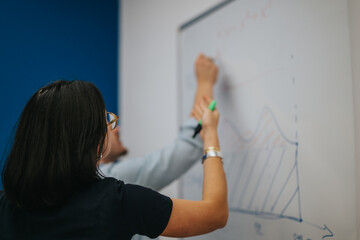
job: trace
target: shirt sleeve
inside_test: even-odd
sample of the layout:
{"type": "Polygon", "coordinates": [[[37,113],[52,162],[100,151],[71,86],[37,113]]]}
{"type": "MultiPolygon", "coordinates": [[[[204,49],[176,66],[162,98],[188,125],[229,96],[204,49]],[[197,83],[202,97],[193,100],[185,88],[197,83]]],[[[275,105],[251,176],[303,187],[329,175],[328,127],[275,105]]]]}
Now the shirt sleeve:
{"type": "Polygon", "coordinates": [[[122,211],[126,219],[126,222],[131,229],[134,233],[147,236],[151,238],[158,237],[165,229],[169,221],[171,215],[172,209],[172,201],[170,198],[150,189],[138,185],[126,184],[124,191],[123,200],[122,211]]]}
{"type": "Polygon", "coordinates": [[[186,121],[180,128],[180,131],[178,136],[173,142],[161,149],[153,152],[143,157],[137,158],[133,158],[108,164],[101,164],[100,169],[105,176],[120,179],[127,183],[137,184],[159,190],[178,178],[188,170],[196,163],[201,161],[203,149],[203,143],[199,133],[194,139],[192,136],[197,125],[197,121],[192,118],[186,121]]]}

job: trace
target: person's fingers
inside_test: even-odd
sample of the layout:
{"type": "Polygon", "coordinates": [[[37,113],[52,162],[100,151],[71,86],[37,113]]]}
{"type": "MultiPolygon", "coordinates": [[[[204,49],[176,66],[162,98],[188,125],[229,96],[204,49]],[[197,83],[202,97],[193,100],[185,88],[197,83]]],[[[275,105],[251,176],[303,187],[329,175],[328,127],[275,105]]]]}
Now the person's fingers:
{"type": "Polygon", "coordinates": [[[206,102],[202,101],[200,106],[202,110],[202,114],[204,114],[204,113],[208,108],[209,103],[208,105],[206,102]]]}
{"type": "Polygon", "coordinates": [[[196,61],[196,63],[199,63],[200,62],[202,58],[202,54],[201,53],[197,56],[196,61]]]}
{"type": "Polygon", "coordinates": [[[209,102],[211,102],[213,99],[205,95],[203,97],[204,101],[209,102]]]}
{"type": "Polygon", "coordinates": [[[206,63],[210,63],[208,64],[210,65],[214,63],[214,59],[205,55],[202,53],[200,53],[197,58],[198,60],[202,60],[206,63]]]}
{"type": "Polygon", "coordinates": [[[195,112],[192,112],[192,116],[198,121],[199,121],[198,116],[195,112]]]}
{"type": "Polygon", "coordinates": [[[220,114],[218,110],[215,108],[214,111],[213,111],[216,117],[219,118],[220,114]]]}
{"type": "Polygon", "coordinates": [[[192,112],[194,115],[202,115],[203,111],[201,108],[202,107],[198,104],[194,106],[192,112]]]}
{"type": "Polygon", "coordinates": [[[197,114],[195,118],[198,122],[202,119],[202,115],[198,114],[197,114]]]}
{"type": "Polygon", "coordinates": [[[205,103],[206,104],[208,105],[206,106],[210,105],[211,101],[212,103],[212,99],[207,96],[203,96],[203,100],[205,103]]]}
{"type": "Polygon", "coordinates": [[[203,116],[205,110],[203,109],[202,105],[196,105],[195,108],[199,115],[202,116],[203,116]]]}
{"type": "Polygon", "coordinates": [[[201,111],[199,111],[195,109],[194,109],[192,113],[195,118],[195,119],[199,121],[201,119],[202,115],[200,112],[201,111]]]}
{"type": "Polygon", "coordinates": [[[200,60],[204,58],[205,57],[201,52],[198,56],[198,60],[200,60]]]}

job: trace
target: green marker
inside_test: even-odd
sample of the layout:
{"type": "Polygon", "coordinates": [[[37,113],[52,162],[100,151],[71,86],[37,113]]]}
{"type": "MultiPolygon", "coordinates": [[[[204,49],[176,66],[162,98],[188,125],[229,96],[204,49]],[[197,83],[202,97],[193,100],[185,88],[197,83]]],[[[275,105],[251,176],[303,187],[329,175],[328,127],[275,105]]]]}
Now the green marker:
{"type": "MultiPolygon", "coordinates": [[[[192,138],[196,138],[194,137],[201,131],[202,127],[202,120],[199,120],[197,127],[196,127],[193,135],[192,138]]],[[[214,110],[216,106],[216,101],[214,100],[209,104],[208,108],[212,111],[214,111],[214,110]]]]}

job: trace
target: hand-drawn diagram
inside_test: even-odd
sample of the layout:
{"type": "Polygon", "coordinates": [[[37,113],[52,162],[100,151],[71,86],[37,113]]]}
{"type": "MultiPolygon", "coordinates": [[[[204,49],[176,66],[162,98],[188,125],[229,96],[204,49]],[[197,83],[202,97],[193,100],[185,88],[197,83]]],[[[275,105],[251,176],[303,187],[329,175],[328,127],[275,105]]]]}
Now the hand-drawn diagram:
{"type": "MultiPolygon", "coordinates": [[[[234,214],[242,214],[251,215],[257,218],[268,220],[285,219],[300,223],[305,224],[312,228],[316,228],[322,231],[320,238],[325,239],[334,237],[334,233],[325,225],[322,226],[303,220],[301,206],[301,190],[299,178],[298,160],[299,142],[288,138],[283,131],[270,107],[264,106],[258,118],[255,129],[244,134],[238,128],[236,124],[226,117],[221,121],[219,130],[222,143],[225,161],[224,165],[227,177],[229,187],[228,191],[229,207],[230,212],[234,214]]],[[[188,174],[185,183],[192,193],[196,188],[200,189],[202,182],[201,176],[195,171],[188,174]]],[[[260,223],[254,222],[254,230],[259,236],[263,236],[262,227],[260,223]]],[[[294,233],[293,238],[296,240],[304,239],[302,234],[294,233]]]]}
{"type": "Polygon", "coordinates": [[[299,179],[297,163],[298,147],[298,142],[288,139],[282,131],[274,115],[269,107],[264,107],[260,115],[256,129],[249,137],[242,136],[234,123],[227,119],[223,122],[221,132],[226,136],[224,146],[230,146],[225,149],[229,163],[226,167],[226,170],[230,188],[229,191],[229,199],[230,211],[251,214],[264,218],[286,218],[301,222],[302,220],[299,179]]]}

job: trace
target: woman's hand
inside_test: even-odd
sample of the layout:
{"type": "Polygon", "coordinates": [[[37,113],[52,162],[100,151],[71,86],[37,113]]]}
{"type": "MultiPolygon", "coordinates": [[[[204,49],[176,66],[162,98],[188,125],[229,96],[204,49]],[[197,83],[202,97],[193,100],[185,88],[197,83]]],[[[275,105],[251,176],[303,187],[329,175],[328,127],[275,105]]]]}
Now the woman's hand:
{"type": "Polygon", "coordinates": [[[218,68],[211,58],[207,57],[200,53],[195,62],[195,70],[197,82],[197,87],[195,93],[192,113],[190,115],[191,117],[195,117],[193,114],[194,111],[198,111],[200,110],[195,110],[195,108],[198,104],[200,106],[204,96],[211,98],[213,97],[213,89],[217,79],[218,72],[218,68]]]}
{"type": "Polygon", "coordinates": [[[210,84],[212,87],[215,83],[217,78],[218,71],[218,68],[211,58],[207,57],[200,53],[196,60],[195,65],[195,71],[198,84],[198,85],[205,84],[210,84]]]}
{"type": "Polygon", "coordinates": [[[194,107],[192,114],[196,119],[198,121],[202,120],[202,129],[200,133],[203,140],[205,141],[204,137],[205,139],[208,135],[217,136],[217,130],[219,119],[219,113],[217,109],[215,107],[214,111],[211,111],[208,107],[212,100],[208,97],[204,96],[202,102],[194,107]]]}

